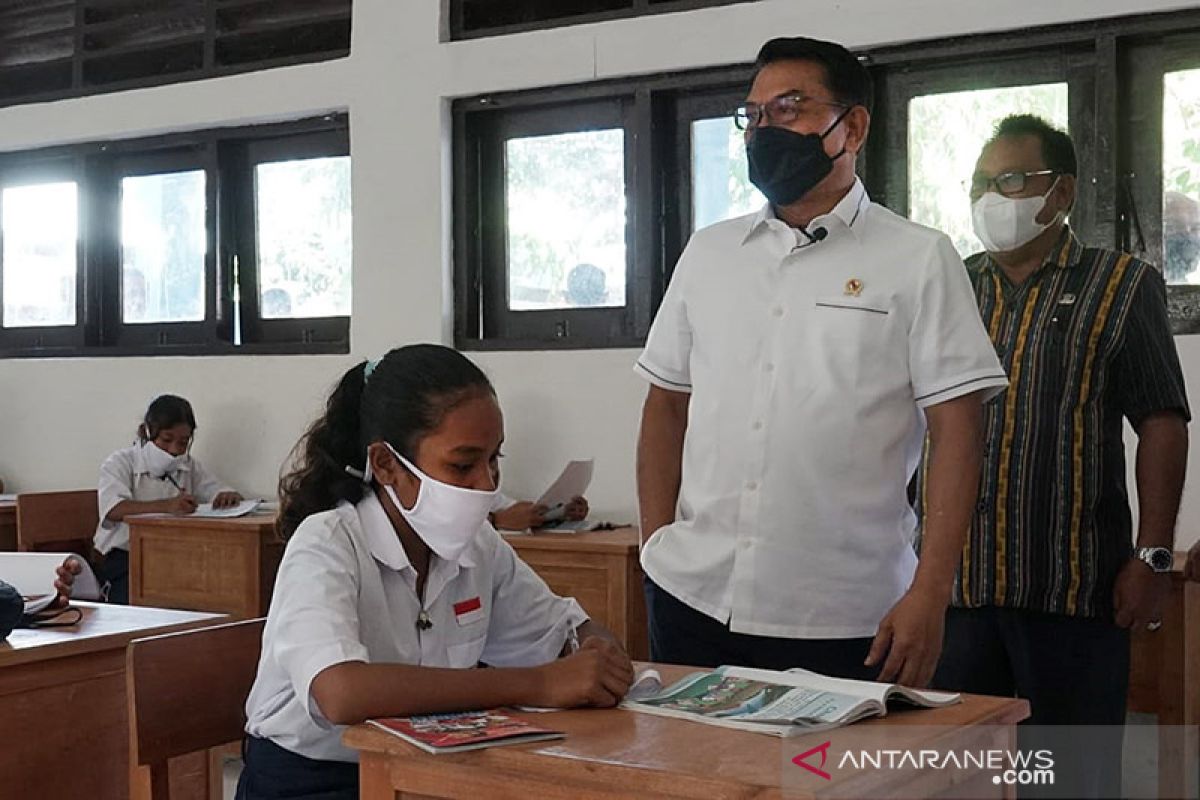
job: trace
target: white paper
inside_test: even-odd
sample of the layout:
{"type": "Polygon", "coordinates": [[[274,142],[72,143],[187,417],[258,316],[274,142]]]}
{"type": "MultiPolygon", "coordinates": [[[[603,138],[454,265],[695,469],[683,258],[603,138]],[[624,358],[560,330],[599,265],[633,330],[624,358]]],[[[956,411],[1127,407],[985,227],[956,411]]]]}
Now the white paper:
{"type": "Polygon", "coordinates": [[[199,504],[195,512],[188,516],[210,518],[231,518],[243,516],[255,510],[260,506],[262,501],[257,499],[244,500],[233,506],[225,508],[214,508],[212,503],[199,504]]]}
{"type": "Polygon", "coordinates": [[[594,463],[593,459],[570,461],[556,480],[536,502],[552,510],[559,506],[564,506],[575,497],[584,496],[592,478],[594,463]]]}
{"type": "Polygon", "coordinates": [[[0,554],[0,579],[11,585],[25,597],[55,596],[57,592],[53,585],[57,577],[56,570],[71,555],[82,567],[81,573],[75,576],[70,597],[82,600],[100,600],[100,586],[87,560],[77,554],[57,553],[6,552],[0,554]]]}
{"type": "Polygon", "coordinates": [[[16,494],[0,494],[0,503],[15,503],[17,496],[16,494]]]}

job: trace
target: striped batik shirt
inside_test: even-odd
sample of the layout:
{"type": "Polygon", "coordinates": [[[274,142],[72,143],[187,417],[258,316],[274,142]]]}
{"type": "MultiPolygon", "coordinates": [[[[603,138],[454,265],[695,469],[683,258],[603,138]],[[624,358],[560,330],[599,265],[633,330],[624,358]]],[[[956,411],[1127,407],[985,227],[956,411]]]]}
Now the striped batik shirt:
{"type": "Polygon", "coordinates": [[[1012,284],[988,254],[977,255],[966,262],[982,318],[1011,382],[1007,390],[984,405],[985,450],[977,509],[955,583],[954,605],[969,607],[1000,606],[1085,617],[1110,617],[1115,577],[1132,552],[1132,524],[1127,494],[1122,417],[1136,426],[1148,415],[1168,410],[1189,417],[1184,382],[1168,322],[1163,278],[1153,266],[1122,252],[1084,247],[1066,227],[1043,267],[1018,286],[1012,284]]]}

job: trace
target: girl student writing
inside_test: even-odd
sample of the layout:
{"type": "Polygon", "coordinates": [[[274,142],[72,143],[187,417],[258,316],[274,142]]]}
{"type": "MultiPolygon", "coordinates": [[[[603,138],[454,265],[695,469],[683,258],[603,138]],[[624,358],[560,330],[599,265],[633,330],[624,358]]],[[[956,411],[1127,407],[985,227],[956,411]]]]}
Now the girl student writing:
{"type": "Polygon", "coordinates": [[[247,736],[237,798],[357,798],[357,754],[341,745],[341,727],[379,716],[405,716],[515,705],[563,707],[615,705],[624,695],[635,676],[628,656],[607,631],[590,620],[574,600],[556,596],[486,521],[498,484],[503,421],[494,390],[479,368],[453,349],[425,343],[392,350],[382,360],[351,367],[330,395],[324,412],[293,451],[293,468],[281,478],[280,532],[289,541],[275,583],[256,680],[247,702],[247,736]]]}
{"type": "Polygon", "coordinates": [[[151,402],[137,431],[137,442],[110,454],[101,465],[98,487],[99,523],[94,539],[95,548],[104,557],[98,578],[109,585],[107,598],[110,603],[128,603],[129,526],[124,520],[131,515],[153,513],[191,514],[199,503],[211,502],[217,509],[232,506],[244,499],[239,493],[226,486],[188,453],[197,427],[192,405],[182,397],[164,394],[151,402]]]}

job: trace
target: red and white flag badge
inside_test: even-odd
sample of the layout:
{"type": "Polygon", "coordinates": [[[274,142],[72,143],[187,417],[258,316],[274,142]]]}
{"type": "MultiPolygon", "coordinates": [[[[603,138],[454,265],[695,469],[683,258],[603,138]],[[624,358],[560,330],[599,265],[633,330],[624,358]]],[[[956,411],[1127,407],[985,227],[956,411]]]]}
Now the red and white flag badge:
{"type": "Polygon", "coordinates": [[[453,608],[458,625],[463,626],[469,625],[483,618],[484,614],[480,597],[476,597],[461,601],[454,604],[453,608]]]}

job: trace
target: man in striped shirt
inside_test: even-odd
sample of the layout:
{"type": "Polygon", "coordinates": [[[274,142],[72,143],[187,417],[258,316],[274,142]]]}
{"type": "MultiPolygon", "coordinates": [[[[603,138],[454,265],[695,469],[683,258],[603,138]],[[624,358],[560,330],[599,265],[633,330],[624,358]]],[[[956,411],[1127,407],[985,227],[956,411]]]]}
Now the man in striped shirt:
{"type": "MultiPolygon", "coordinates": [[[[974,229],[988,251],[966,261],[982,317],[1011,381],[1008,390],[984,405],[985,451],[977,509],[963,554],[946,625],[945,646],[934,685],[963,691],[1024,697],[1030,700],[1034,724],[1119,726],[1124,722],[1129,666],[1129,628],[1153,626],[1169,584],[1170,552],[1186,464],[1188,407],[1181,370],[1168,323],[1163,278],[1154,267],[1127,254],[1081,244],[1064,221],[1075,200],[1076,158],[1071,138],[1036,117],[1025,115],[1004,119],[979,157],[971,188],[974,229]],[[1123,422],[1127,418],[1138,436],[1136,463],[1139,515],[1135,544],[1126,487],[1123,422]]],[[[1087,792],[1120,790],[1118,737],[1114,773],[1094,764],[1098,781],[1087,792]]]]}

